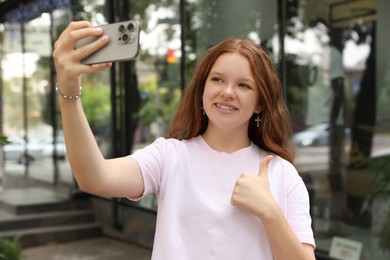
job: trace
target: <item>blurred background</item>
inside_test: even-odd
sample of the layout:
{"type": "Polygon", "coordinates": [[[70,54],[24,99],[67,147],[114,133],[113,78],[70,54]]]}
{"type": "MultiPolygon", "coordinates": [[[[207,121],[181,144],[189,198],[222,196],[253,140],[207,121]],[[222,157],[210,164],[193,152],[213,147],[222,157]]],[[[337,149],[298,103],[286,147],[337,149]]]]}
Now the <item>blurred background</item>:
{"type": "MultiPolygon", "coordinates": [[[[388,46],[390,34],[388,29],[390,2],[383,0],[248,0],[244,1],[224,0],[147,0],[143,1],[75,0],[0,0],[0,134],[7,137],[10,143],[1,145],[1,176],[3,189],[25,186],[48,186],[62,189],[77,190],[67,159],[60,117],[54,89],[56,78],[52,57],[53,44],[64,28],[73,20],[89,20],[95,25],[137,19],[141,24],[139,57],[134,61],[115,63],[110,70],[83,77],[83,92],[82,101],[86,114],[101,150],[107,158],[126,155],[148,144],[160,136],[166,136],[168,128],[186,84],[191,77],[193,66],[207,48],[228,37],[249,38],[268,49],[277,66],[283,85],[285,98],[293,120],[294,133],[291,137],[296,147],[296,165],[311,195],[311,211],[318,255],[329,255],[333,238],[340,237],[361,243],[360,259],[388,259],[390,255],[390,203],[389,199],[390,163],[390,53],[388,46]],[[16,183],[10,180],[15,176],[22,180],[16,183]]],[[[124,228],[134,215],[123,213],[129,210],[144,210],[154,216],[158,206],[155,198],[151,196],[135,203],[120,199],[100,199],[109,205],[102,218],[108,230],[117,236],[148,247],[152,246],[154,217],[150,218],[150,226],[138,229],[136,237],[124,228]]]]}

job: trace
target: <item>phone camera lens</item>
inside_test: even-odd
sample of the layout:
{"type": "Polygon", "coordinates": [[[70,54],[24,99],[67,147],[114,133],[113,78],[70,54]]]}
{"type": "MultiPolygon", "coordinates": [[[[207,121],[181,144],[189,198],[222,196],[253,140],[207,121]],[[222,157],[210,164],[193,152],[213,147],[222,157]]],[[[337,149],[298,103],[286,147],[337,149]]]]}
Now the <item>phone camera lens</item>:
{"type": "Polygon", "coordinates": [[[127,42],[129,39],[129,35],[128,34],[124,34],[122,37],[122,41],[125,42],[127,42]]]}
{"type": "Polygon", "coordinates": [[[134,24],[133,23],[129,23],[127,27],[127,28],[129,31],[133,31],[134,29],[134,24]]]}
{"type": "Polygon", "coordinates": [[[118,29],[120,31],[118,32],[123,32],[125,29],[124,25],[120,25],[118,29]]]}

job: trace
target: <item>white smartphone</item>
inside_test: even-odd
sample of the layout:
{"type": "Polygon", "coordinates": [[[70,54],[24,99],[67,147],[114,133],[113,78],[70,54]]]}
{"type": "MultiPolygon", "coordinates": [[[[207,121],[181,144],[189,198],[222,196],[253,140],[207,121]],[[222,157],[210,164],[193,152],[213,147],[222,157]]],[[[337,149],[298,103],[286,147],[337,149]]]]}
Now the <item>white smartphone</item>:
{"type": "Polygon", "coordinates": [[[140,26],[138,20],[131,20],[99,26],[103,29],[103,34],[99,36],[95,37],[89,37],[82,39],[76,43],[76,49],[91,43],[97,40],[104,35],[107,35],[109,38],[109,43],[97,51],[93,53],[89,56],[82,60],[81,63],[86,64],[95,64],[100,63],[120,61],[133,60],[137,57],[139,50],[139,42],[140,26]]]}

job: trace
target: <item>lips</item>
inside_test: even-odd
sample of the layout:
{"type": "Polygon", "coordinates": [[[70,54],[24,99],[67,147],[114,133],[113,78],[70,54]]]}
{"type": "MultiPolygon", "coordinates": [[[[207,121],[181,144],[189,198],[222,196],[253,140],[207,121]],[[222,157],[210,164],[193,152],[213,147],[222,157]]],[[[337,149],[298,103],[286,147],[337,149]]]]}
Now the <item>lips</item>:
{"type": "Polygon", "coordinates": [[[218,108],[225,111],[233,111],[238,109],[232,106],[222,104],[218,103],[215,104],[217,108],[218,108]]]}

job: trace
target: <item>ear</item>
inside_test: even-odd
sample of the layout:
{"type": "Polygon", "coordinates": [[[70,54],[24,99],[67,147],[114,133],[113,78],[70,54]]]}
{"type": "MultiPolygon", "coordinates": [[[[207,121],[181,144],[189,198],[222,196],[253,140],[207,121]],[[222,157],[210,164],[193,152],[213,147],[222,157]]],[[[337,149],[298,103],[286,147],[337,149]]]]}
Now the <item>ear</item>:
{"type": "Polygon", "coordinates": [[[254,113],[260,114],[262,111],[261,107],[259,106],[261,105],[257,105],[257,106],[254,111],[254,113]]]}

